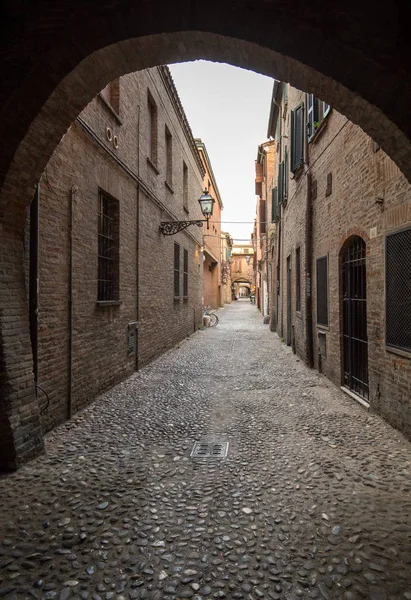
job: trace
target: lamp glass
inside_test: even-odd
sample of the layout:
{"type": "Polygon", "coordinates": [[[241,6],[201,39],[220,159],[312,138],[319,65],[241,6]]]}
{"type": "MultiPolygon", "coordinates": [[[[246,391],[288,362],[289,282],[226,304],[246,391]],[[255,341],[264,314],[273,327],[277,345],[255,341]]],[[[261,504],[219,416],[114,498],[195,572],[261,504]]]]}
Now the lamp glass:
{"type": "Polygon", "coordinates": [[[212,215],[213,211],[214,202],[215,202],[214,198],[209,194],[207,190],[204,190],[204,192],[200,198],[199,197],[199,202],[203,216],[207,218],[207,219],[212,215]]]}

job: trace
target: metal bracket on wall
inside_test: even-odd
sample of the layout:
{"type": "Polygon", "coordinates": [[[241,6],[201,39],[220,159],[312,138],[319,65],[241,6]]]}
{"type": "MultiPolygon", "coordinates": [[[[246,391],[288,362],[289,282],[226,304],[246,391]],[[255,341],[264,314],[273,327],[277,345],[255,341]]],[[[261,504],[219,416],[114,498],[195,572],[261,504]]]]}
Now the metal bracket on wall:
{"type": "Polygon", "coordinates": [[[188,228],[191,225],[195,225],[199,227],[203,227],[204,220],[195,220],[191,221],[184,221],[160,222],[160,232],[165,236],[170,235],[174,235],[183,230],[188,228]]]}

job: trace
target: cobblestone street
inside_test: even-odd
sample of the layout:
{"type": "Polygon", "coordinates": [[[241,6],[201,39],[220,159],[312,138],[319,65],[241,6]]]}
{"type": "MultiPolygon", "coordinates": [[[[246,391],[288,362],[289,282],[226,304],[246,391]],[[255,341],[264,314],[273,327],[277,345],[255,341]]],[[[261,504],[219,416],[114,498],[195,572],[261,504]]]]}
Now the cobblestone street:
{"type": "Polygon", "coordinates": [[[220,325],[197,333],[101,397],[86,410],[47,436],[47,453],[11,475],[0,478],[0,598],[13,599],[101,600],[219,598],[251,600],[308,598],[345,599],[411,599],[411,444],[379,418],[363,409],[318,373],[308,370],[262,321],[259,311],[247,301],[237,301],[219,312],[220,325]],[[218,434],[229,443],[227,459],[191,459],[193,442],[218,434]]]}

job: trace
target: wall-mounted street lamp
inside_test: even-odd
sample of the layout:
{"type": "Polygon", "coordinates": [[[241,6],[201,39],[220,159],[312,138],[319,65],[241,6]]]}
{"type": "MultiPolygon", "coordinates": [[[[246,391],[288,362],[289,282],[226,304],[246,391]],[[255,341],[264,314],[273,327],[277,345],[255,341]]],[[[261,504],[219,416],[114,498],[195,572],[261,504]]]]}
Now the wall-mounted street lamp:
{"type": "Polygon", "coordinates": [[[206,188],[198,201],[203,215],[206,218],[202,220],[180,221],[160,222],[160,230],[163,235],[173,235],[187,228],[191,225],[196,225],[201,228],[206,221],[207,225],[207,229],[209,229],[209,220],[212,215],[215,201],[213,197],[209,194],[206,188]]]}
{"type": "Polygon", "coordinates": [[[252,255],[247,255],[245,258],[247,265],[249,265],[250,264],[251,256],[252,255]]]}

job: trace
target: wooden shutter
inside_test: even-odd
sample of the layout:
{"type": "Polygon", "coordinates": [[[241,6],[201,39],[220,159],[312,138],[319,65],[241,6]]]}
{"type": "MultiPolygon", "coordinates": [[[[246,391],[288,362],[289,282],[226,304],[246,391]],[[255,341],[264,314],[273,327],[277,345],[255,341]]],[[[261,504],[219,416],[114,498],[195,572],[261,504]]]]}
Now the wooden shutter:
{"type": "Polygon", "coordinates": [[[284,163],[283,161],[279,164],[278,181],[278,203],[280,206],[283,202],[284,198],[284,163]]]}
{"type": "Polygon", "coordinates": [[[266,232],[266,201],[264,200],[260,200],[259,205],[259,212],[260,230],[260,234],[265,234],[266,232]]]}
{"type": "Polygon", "coordinates": [[[262,182],[257,182],[256,180],[255,185],[255,194],[259,196],[263,195],[262,194],[262,182]]]}
{"type": "Polygon", "coordinates": [[[263,164],[261,163],[256,162],[255,164],[256,176],[256,182],[258,183],[263,182],[264,178],[263,168],[263,164]]]}
{"type": "Polygon", "coordinates": [[[295,172],[300,165],[303,164],[304,150],[304,117],[303,106],[301,105],[291,113],[291,171],[295,172]]]}
{"type": "Polygon", "coordinates": [[[276,187],[272,189],[272,219],[271,217],[272,222],[276,222],[278,218],[278,188],[276,187]]]}

